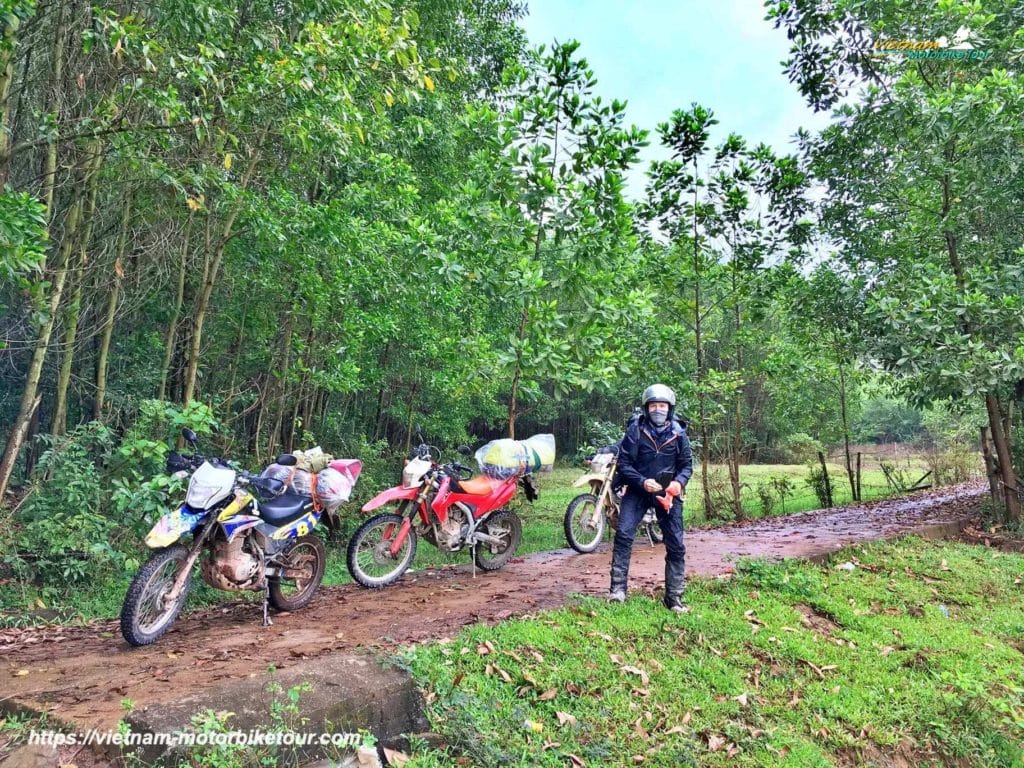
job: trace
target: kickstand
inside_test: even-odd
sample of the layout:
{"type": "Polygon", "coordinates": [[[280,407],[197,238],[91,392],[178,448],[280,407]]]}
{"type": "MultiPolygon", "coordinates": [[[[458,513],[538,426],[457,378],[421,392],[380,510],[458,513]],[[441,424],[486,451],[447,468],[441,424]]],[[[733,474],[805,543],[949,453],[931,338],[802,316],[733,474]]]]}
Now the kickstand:
{"type": "Polygon", "coordinates": [[[476,549],[479,543],[474,539],[471,544],[471,548],[470,555],[471,553],[472,573],[472,578],[476,579],[476,549]]]}
{"type": "Polygon", "coordinates": [[[655,544],[652,533],[652,528],[650,524],[645,526],[645,531],[650,543],[651,547],[655,547],[655,544]]]}
{"type": "Polygon", "coordinates": [[[265,582],[264,589],[263,614],[263,627],[271,626],[273,623],[268,614],[269,596],[269,581],[265,582]]]}

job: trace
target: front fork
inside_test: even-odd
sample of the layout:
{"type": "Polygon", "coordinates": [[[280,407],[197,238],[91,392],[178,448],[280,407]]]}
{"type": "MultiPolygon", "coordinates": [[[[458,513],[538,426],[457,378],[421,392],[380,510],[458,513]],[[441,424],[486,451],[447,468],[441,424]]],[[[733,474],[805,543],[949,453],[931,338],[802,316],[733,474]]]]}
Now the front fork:
{"type": "Polygon", "coordinates": [[[185,562],[176,577],[172,588],[166,597],[166,601],[173,603],[178,599],[190,572],[204,545],[206,540],[218,522],[217,515],[211,513],[206,523],[195,537],[185,562]]]}
{"type": "MultiPolygon", "coordinates": [[[[419,506],[424,503],[424,494],[420,493],[413,501],[408,512],[403,515],[403,521],[399,527],[398,531],[390,545],[388,550],[393,559],[397,557],[412,527],[412,522],[418,510],[422,507],[419,506]]],[[[385,536],[390,536],[391,530],[385,531],[385,536]]]]}

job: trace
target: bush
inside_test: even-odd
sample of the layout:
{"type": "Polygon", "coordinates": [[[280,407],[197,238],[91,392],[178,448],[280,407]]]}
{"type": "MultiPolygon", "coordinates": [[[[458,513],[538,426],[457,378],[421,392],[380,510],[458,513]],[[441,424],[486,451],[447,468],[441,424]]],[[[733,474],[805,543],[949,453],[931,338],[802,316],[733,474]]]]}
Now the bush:
{"type": "Polygon", "coordinates": [[[927,454],[928,465],[932,472],[933,485],[938,486],[958,484],[970,480],[977,475],[981,468],[980,459],[977,453],[963,447],[954,447],[947,450],[933,450],[927,454]]]}
{"type": "Polygon", "coordinates": [[[794,433],[783,439],[780,446],[784,463],[797,464],[811,462],[817,457],[818,452],[824,450],[821,442],[805,433],[794,433]]]}
{"type": "Polygon", "coordinates": [[[118,559],[110,543],[115,525],[114,519],[102,511],[103,486],[100,472],[110,455],[112,435],[109,429],[96,421],[80,426],[64,437],[42,436],[39,440],[48,446],[33,473],[27,495],[14,520],[17,531],[15,545],[32,578],[46,582],[76,582],[84,580],[97,568],[101,569],[118,559]]]}
{"type": "Polygon", "coordinates": [[[807,468],[807,474],[804,481],[807,486],[813,491],[818,501],[820,508],[826,508],[830,506],[832,501],[829,491],[829,482],[826,474],[823,468],[819,464],[813,463],[808,463],[807,468]]]}

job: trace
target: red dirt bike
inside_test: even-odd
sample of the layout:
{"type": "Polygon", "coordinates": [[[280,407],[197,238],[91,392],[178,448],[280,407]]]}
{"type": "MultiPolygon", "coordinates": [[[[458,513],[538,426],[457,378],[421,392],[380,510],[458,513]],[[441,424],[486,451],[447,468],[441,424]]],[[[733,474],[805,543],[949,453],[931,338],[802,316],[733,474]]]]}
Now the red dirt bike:
{"type": "MultiPolygon", "coordinates": [[[[413,562],[419,535],[443,551],[456,552],[470,547],[475,565],[484,570],[498,570],[512,558],[522,539],[522,524],[518,515],[505,507],[522,484],[530,502],[537,497],[535,481],[531,474],[500,480],[481,475],[475,477],[471,468],[457,462],[441,465],[439,449],[421,443],[405,463],[401,485],[385,490],[363,506],[364,513],[392,504],[394,510],[378,514],[363,523],[350,540],[347,551],[347,566],[354,580],[367,588],[381,588],[396,582],[413,562]]],[[[470,449],[462,445],[459,453],[468,454],[470,449]]]]}

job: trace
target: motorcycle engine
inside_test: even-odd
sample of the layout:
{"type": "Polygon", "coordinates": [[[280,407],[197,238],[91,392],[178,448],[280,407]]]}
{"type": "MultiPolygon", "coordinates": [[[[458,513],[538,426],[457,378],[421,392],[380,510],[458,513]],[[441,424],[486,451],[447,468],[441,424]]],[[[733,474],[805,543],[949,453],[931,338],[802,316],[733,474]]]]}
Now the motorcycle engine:
{"type": "Polygon", "coordinates": [[[215,588],[227,591],[236,591],[250,589],[262,584],[263,578],[262,558],[255,557],[244,549],[246,537],[239,537],[229,542],[223,539],[217,540],[213,545],[209,558],[202,562],[201,571],[204,581],[215,588]]]}
{"type": "Polygon", "coordinates": [[[446,522],[439,527],[439,545],[451,551],[458,551],[463,545],[465,536],[468,531],[468,518],[466,510],[461,504],[455,504],[449,507],[446,522]]]}

